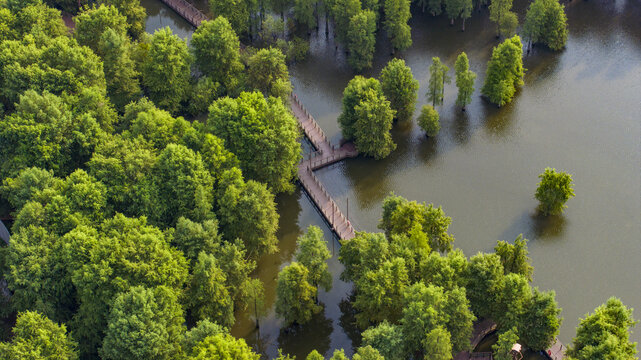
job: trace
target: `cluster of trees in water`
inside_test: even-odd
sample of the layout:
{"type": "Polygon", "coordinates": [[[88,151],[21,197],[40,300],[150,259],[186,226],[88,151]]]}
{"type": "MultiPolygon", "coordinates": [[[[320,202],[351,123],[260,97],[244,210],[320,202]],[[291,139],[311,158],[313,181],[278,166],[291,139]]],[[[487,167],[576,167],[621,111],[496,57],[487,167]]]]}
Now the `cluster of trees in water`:
{"type": "MultiPolygon", "coordinates": [[[[285,53],[275,48],[242,50],[232,22],[221,16],[197,29],[189,46],[166,28],[151,35],[144,33],[145,11],[136,0],[99,0],[77,14],[72,34],[64,25],[60,12],[38,0],[0,0],[0,149],[3,205],[10,207],[14,219],[10,246],[0,248],[0,270],[12,297],[0,296],[2,318],[18,313],[10,340],[0,343],[1,359],[211,359],[260,359],[244,341],[229,335],[236,309],[246,309],[258,319],[264,312],[262,283],[251,276],[259,256],[277,251],[278,216],[273,194],[291,191],[300,154],[299,129],[286,103],[290,90],[285,53]],[[179,115],[207,113],[206,119],[189,122],[179,115]]],[[[446,232],[451,220],[438,208],[391,196],[384,204],[381,234],[363,233],[342,247],[340,257],[346,268],[343,279],[354,281],[356,290],[353,306],[366,343],[352,359],[376,359],[415,355],[431,351],[447,356],[465,347],[472,320],[489,316],[535,349],[547,344],[558,329],[558,310],[552,294],[530,289],[525,243],[499,243],[496,254],[480,254],[468,260],[452,247],[453,238],[446,232]],[[539,328],[523,320],[533,318],[545,320],[539,328]],[[528,306],[544,311],[535,314],[528,306]]],[[[317,302],[318,288],[330,289],[326,261],[329,256],[321,231],[313,227],[299,239],[296,260],[278,276],[276,312],[289,324],[302,324],[323,308],[317,302]]],[[[352,85],[353,112],[344,117],[359,146],[366,148],[361,117],[366,115],[384,129],[391,116],[410,117],[415,99],[403,95],[406,88],[417,86],[404,62],[395,60],[381,73],[381,81],[361,78],[352,85]]],[[[596,354],[634,356],[635,348],[626,337],[633,322],[631,311],[614,299],[581,322],[571,355],[577,359],[594,359],[596,354]]],[[[556,200],[544,210],[554,214],[564,208],[554,193],[543,189],[536,198],[556,200]]],[[[76,13],[81,0],[49,0],[48,4],[76,13]]],[[[561,183],[571,193],[571,178],[563,177],[561,183]]],[[[558,188],[544,173],[541,183],[558,188]]],[[[346,359],[344,352],[336,351],[333,359],[346,359]]]]}

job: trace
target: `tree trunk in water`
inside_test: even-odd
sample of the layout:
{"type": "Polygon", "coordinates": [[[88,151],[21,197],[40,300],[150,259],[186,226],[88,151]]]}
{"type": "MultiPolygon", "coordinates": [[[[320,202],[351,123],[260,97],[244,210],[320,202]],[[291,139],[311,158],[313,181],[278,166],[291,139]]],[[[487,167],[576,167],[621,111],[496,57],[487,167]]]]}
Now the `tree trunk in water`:
{"type": "Polygon", "coordinates": [[[451,26],[455,25],[454,24],[454,18],[451,18],[450,25],[451,26]]]}
{"type": "Polygon", "coordinates": [[[464,18],[463,17],[462,29],[463,33],[465,30],[465,23],[466,19],[464,18]]]}

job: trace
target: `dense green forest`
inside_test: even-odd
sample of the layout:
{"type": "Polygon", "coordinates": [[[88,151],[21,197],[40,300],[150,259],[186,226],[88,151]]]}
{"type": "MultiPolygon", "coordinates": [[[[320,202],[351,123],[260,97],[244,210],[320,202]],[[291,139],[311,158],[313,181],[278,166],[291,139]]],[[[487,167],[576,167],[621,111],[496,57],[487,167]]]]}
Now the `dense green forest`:
{"type": "MultiPolygon", "coordinates": [[[[296,25],[311,31],[323,12],[330,15],[353,68],[358,71],[371,67],[376,31],[382,27],[399,53],[411,45],[409,0],[363,1],[210,1],[215,20],[204,22],[195,32],[189,45],[166,28],[151,34],[144,33],[145,11],[137,0],[48,0],[0,0],[0,168],[2,205],[12,217],[11,244],[0,248],[0,270],[11,296],[0,296],[0,316],[12,326],[11,334],[0,344],[1,359],[259,359],[261,355],[229,333],[239,310],[247,310],[258,326],[264,313],[263,284],[254,275],[259,257],[278,251],[276,194],[293,192],[301,153],[301,134],[288,103],[292,88],[286,63],[302,59],[308,45],[299,36],[284,40],[284,14],[293,12],[296,25]],[[62,20],[61,10],[74,14],[75,29],[69,30],[62,20]],[[262,38],[262,44],[242,47],[240,39],[262,38]]],[[[553,292],[531,287],[532,272],[525,238],[497,243],[493,253],[479,253],[469,258],[454,246],[454,238],[448,231],[451,220],[439,206],[414,202],[392,194],[383,203],[379,233],[359,232],[354,239],[342,241],[338,259],[346,267],[340,278],[355,284],[350,303],[363,340],[351,359],[451,359],[458,351],[471,350],[469,340],[475,320],[493,319],[500,333],[498,345],[519,342],[534,350],[544,350],[554,342],[562,318],[553,292]]],[[[360,153],[379,159],[396,148],[389,132],[394,121],[413,118],[419,85],[402,59],[388,62],[378,79],[356,76],[346,87],[339,121],[345,140],[353,140],[360,153]]],[[[465,23],[474,8],[488,5],[499,36],[506,37],[493,51],[482,92],[493,104],[507,104],[523,81],[522,46],[509,0],[424,0],[416,4],[423,10],[465,23]]],[[[333,287],[327,263],[330,256],[323,232],[312,225],[297,241],[296,259],[278,274],[276,312],[284,326],[302,326],[323,309],[317,292],[333,287]]],[[[637,346],[629,341],[629,329],[635,324],[631,310],[614,297],[581,320],[567,355],[572,359],[635,359],[637,346]]],[[[561,49],[567,36],[563,7],[555,0],[534,0],[522,30],[527,41],[561,49]]],[[[573,194],[571,175],[546,168],[536,193],[542,213],[558,214],[573,194]]],[[[448,66],[435,57],[430,68],[430,92],[418,122],[430,137],[439,131],[437,106],[443,102],[443,84],[451,80],[448,66]]],[[[470,69],[466,53],[461,53],[454,66],[459,108],[469,104],[476,76],[470,69]]],[[[495,358],[504,359],[511,348],[497,345],[495,358]]],[[[337,349],[331,359],[348,359],[343,350],[337,349]]],[[[306,359],[323,359],[315,350],[306,359]]]]}

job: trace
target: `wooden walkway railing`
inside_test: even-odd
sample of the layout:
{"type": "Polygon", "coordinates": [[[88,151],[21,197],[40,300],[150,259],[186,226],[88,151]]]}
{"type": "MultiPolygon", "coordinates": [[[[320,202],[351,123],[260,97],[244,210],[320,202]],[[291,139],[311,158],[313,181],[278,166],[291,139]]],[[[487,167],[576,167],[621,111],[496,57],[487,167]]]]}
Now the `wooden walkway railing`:
{"type": "Polygon", "coordinates": [[[202,21],[209,20],[207,16],[186,0],[160,0],[164,3],[187,21],[193,26],[196,27],[200,26],[202,21]]]}

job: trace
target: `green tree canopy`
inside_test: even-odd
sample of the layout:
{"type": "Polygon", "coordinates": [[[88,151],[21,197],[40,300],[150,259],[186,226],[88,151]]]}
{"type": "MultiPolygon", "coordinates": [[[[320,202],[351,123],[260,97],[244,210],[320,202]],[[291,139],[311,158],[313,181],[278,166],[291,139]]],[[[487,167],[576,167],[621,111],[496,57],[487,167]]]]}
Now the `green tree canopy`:
{"type": "Polygon", "coordinates": [[[217,264],[217,260],[213,255],[202,252],[198,255],[198,261],[194,264],[192,277],[189,288],[187,292],[187,306],[194,318],[200,320],[208,319],[229,328],[234,324],[234,311],[233,300],[226,286],[226,277],[224,273],[217,264]]]}
{"type": "Polygon", "coordinates": [[[8,200],[12,207],[17,210],[21,209],[28,201],[32,200],[37,193],[48,188],[54,187],[60,180],[55,178],[51,170],[46,170],[35,167],[22,169],[15,178],[4,178],[3,185],[0,189],[4,198],[8,200]]]}
{"type": "Polygon", "coordinates": [[[347,33],[347,48],[349,49],[348,60],[349,65],[356,71],[360,72],[365,69],[371,68],[373,59],[376,42],[376,14],[370,10],[362,10],[350,18],[347,33]]]}
{"type": "Polygon", "coordinates": [[[228,149],[236,155],[245,176],[251,179],[264,182],[276,193],[293,190],[294,186],[291,181],[297,175],[297,165],[300,158],[301,148],[298,142],[300,135],[297,122],[287,107],[278,99],[270,98],[266,100],[259,92],[243,93],[236,99],[226,98],[219,99],[212,104],[207,122],[207,127],[210,132],[224,140],[228,149]]]}
{"type": "Polygon", "coordinates": [[[441,360],[452,360],[452,345],[450,341],[450,333],[442,327],[438,326],[427,333],[423,342],[423,346],[426,359],[441,360]]]}
{"type": "Polygon", "coordinates": [[[499,334],[498,340],[496,344],[492,345],[494,359],[501,360],[513,360],[513,357],[511,353],[512,346],[519,340],[518,332],[516,327],[515,327],[508,330],[504,331],[499,334]]]}
{"type": "Polygon", "coordinates": [[[385,96],[390,102],[391,108],[396,111],[396,118],[400,120],[407,120],[411,118],[414,112],[418,94],[419,83],[414,77],[410,68],[405,65],[405,61],[401,59],[393,59],[382,69],[380,77],[382,90],[385,96]]]}
{"type": "Polygon", "coordinates": [[[485,318],[492,315],[492,309],[499,300],[500,292],[503,286],[502,282],[504,275],[500,257],[495,254],[487,254],[479,253],[470,258],[468,270],[469,272],[469,278],[466,290],[467,297],[470,301],[472,312],[479,318],[485,318]]]}
{"type": "Polygon", "coordinates": [[[523,238],[522,234],[520,234],[515,241],[513,245],[505,241],[498,241],[494,249],[496,254],[500,256],[505,274],[514,273],[524,276],[528,281],[532,281],[533,266],[530,264],[531,260],[528,256],[527,244],[528,240],[523,238]]]}
{"type": "Polygon", "coordinates": [[[456,101],[456,105],[462,107],[464,112],[466,105],[470,104],[471,102],[474,91],[474,85],[476,78],[476,74],[469,69],[469,62],[466,53],[462,52],[457,58],[455,65],[455,73],[456,85],[458,89],[458,95],[456,101]]]}
{"type": "Polygon", "coordinates": [[[237,339],[228,334],[217,334],[212,336],[207,337],[195,346],[192,351],[193,355],[188,359],[193,360],[207,360],[211,359],[228,360],[260,360],[260,355],[253,352],[243,339],[237,339]]]}
{"type": "Polygon", "coordinates": [[[355,143],[356,147],[359,152],[377,159],[381,159],[388,156],[396,147],[390,132],[395,111],[391,109],[390,104],[380,92],[373,89],[368,89],[363,95],[361,100],[354,109],[356,120],[354,125],[355,133],[355,143]]]}
{"type": "Polygon", "coordinates": [[[499,107],[511,102],[517,88],[523,85],[523,78],[525,70],[522,62],[522,42],[517,34],[513,38],[507,39],[502,43],[493,49],[492,56],[488,63],[485,82],[481,92],[485,96],[492,102],[498,105],[499,107]]]}
{"type": "Polygon", "coordinates": [[[51,8],[39,1],[28,0],[26,1],[18,0],[8,1],[9,9],[14,8],[15,20],[13,24],[17,33],[15,39],[20,39],[29,33],[41,41],[46,40],[46,38],[54,38],[68,34],[68,29],[65,25],[59,10],[51,8]],[[10,5],[19,3],[19,10],[14,6],[10,5]]]}
{"type": "Polygon", "coordinates": [[[210,254],[215,253],[218,249],[221,242],[220,236],[218,232],[218,222],[214,219],[205,221],[201,223],[192,221],[184,217],[180,217],[176,223],[175,230],[173,234],[172,243],[177,248],[182,251],[186,258],[193,264],[197,261],[200,253],[203,252],[210,254]]]}
{"type": "Polygon", "coordinates": [[[440,130],[439,114],[437,110],[433,106],[429,105],[423,105],[422,109],[417,121],[422,130],[425,131],[426,135],[430,137],[436,136],[440,130]]]}
{"type": "MultiPolygon", "coordinates": [[[[512,4],[513,0],[491,0],[489,7],[490,13],[490,20],[497,24],[497,37],[500,37],[502,30],[508,30],[512,26],[507,26],[511,20],[510,18],[516,19],[518,26],[518,20],[515,14],[511,12],[512,4]]],[[[513,29],[515,29],[517,25],[513,25],[513,29]]]]}
{"type": "Polygon", "coordinates": [[[289,79],[289,75],[285,60],[285,55],[277,48],[271,48],[266,49],[262,49],[248,59],[248,83],[249,87],[260,91],[266,96],[271,96],[279,98],[286,102],[291,91],[292,87],[289,79]]]}
{"type": "Polygon", "coordinates": [[[74,18],[75,26],[74,35],[80,45],[88,47],[102,57],[104,55],[99,46],[100,40],[105,31],[110,29],[120,36],[127,36],[127,18],[119,13],[118,9],[113,6],[100,4],[102,5],[95,7],[87,8],[74,18]]]}
{"type": "Polygon", "coordinates": [[[244,34],[248,32],[250,23],[249,2],[240,0],[208,0],[209,4],[209,7],[214,18],[226,18],[231,25],[236,34],[244,34]]]}
{"type": "Polygon", "coordinates": [[[554,50],[560,50],[564,47],[567,40],[568,33],[567,24],[567,17],[564,10],[564,5],[560,4],[558,0],[537,0],[530,3],[523,26],[524,37],[533,43],[542,43],[554,50]]]}
{"type": "Polygon", "coordinates": [[[341,276],[342,281],[351,281],[355,283],[369,270],[375,270],[381,267],[389,255],[389,244],[384,234],[378,233],[357,232],[355,237],[350,240],[345,241],[341,241],[341,247],[339,251],[339,261],[345,266],[341,276]]]}
{"type": "Polygon", "coordinates": [[[74,360],[79,358],[76,352],[76,343],[67,332],[64,324],[58,325],[37,312],[33,311],[28,311],[19,313],[14,327],[12,331],[13,335],[11,342],[4,343],[0,343],[0,357],[7,360],[21,360],[25,359],[40,360],[74,360]]]}
{"type": "Polygon", "coordinates": [[[150,289],[140,286],[134,286],[116,297],[109,312],[107,330],[100,351],[101,359],[160,359],[174,359],[181,353],[180,342],[180,337],[184,330],[184,321],[183,312],[178,302],[177,295],[173,290],[162,286],[150,289]]]}
{"type": "Polygon", "coordinates": [[[327,247],[323,232],[319,227],[310,225],[305,233],[297,239],[297,246],[296,259],[299,263],[307,268],[309,272],[308,278],[311,284],[315,287],[322,287],[325,291],[329,291],[332,286],[332,276],[328,269],[327,260],[332,257],[327,247]]]}
{"type": "Polygon", "coordinates": [[[334,17],[335,28],[339,41],[343,43],[348,43],[348,33],[350,26],[351,19],[356,15],[360,13],[362,9],[360,0],[334,0],[329,4],[331,11],[333,19],[334,17]]]}
{"type": "Polygon", "coordinates": [[[173,34],[170,28],[166,27],[155,32],[151,38],[147,55],[142,66],[142,79],[151,100],[162,109],[175,113],[181,108],[181,102],[186,99],[189,92],[191,74],[190,69],[192,59],[186,44],[184,40],[173,34]]]}
{"type": "Polygon", "coordinates": [[[227,329],[219,325],[208,320],[202,320],[197,322],[195,326],[185,332],[182,338],[182,348],[184,354],[192,354],[192,349],[197,345],[208,337],[227,333],[227,329]]]}
{"type": "Polygon", "coordinates": [[[229,22],[225,17],[220,16],[212,21],[205,21],[197,28],[192,37],[190,44],[194,58],[194,62],[200,71],[207,76],[214,82],[223,85],[227,93],[234,94],[243,81],[240,77],[244,67],[240,60],[240,43],[237,35],[229,22]]]}
{"type": "Polygon", "coordinates": [[[97,47],[103,58],[107,90],[110,99],[119,110],[124,110],[125,106],[139,97],[141,93],[140,83],[139,79],[140,75],[136,68],[132,55],[132,46],[128,38],[124,35],[118,33],[109,27],[102,35],[99,40],[97,47]]]}
{"type": "Polygon", "coordinates": [[[443,104],[444,91],[444,87],[445,83],[449,83],[451,80],[448,74],[449,68],[441,62],[440,58],[436,57],[432,57],[432,63],[429,68],[430,78],[428,88],[427,97],[428,101],[432,101],[432,106],[441,105],[443,104]]]}
{"type": "Polygon", "coordinates": [[[553,344],[558,334],[562,319],[560,316],[561,311],[555,299],[555,291],[540,292],[537,288],[534,288],[529,303],[525,305],[526,310],[520,327],[520,337],[522,342],[531,349],[538,350],[544,350],[550,348],[553,344]]]}
{"type": "MultiPolygon", "coordinates": [[[[139,39],[145,32],[145,25],[147,18],[147,11],[141,4],[140,0],[98,0],[98,3],[108,5],[112,5],[117,8],[120,14],[124,15],[127,19],[127,28],[129,36],[135,39],[139,39]]],[[[67,0],[69,1],[73,1],[77,3],[77,0],[67,0]]]]}
{"type": "Polygon", "coordinates": [[[362,333],[362,342],[364,346],[370,346],[376,349],[386,360],[401,360],[405,359],[404,350],[405,349],[404,340],[401,330],[398,325],[391,324],[385,320],[374,327],[370,327],[362,333]]]}
{"type": "Polygon", "coordinates": [[[575,196],[571,174],[561,171],[557,172],[556,169],[550,168],[546,168],[543,173],[539,175],[540,180],[534,197],[540,202],[539,209],[544,215],[556,215],[561,214],[563,210],[567,207],[565,204],[569,199],[575,196]]]}
{"type": "Polygon", "coordinates": [[[309,272],[306,267],[296,262],[295,261],[281,270],[278,275],[276,293],[276,313],[278,317],[282,318],[287,326],[293,323],[304,324],[310,321],[313,315],[320,312],[323,308],[314,302],[315,287],[309,283],[309,272]]]}
{"type": "Polygon", "coordinates": [[[293,5],[294,3],[293,11],[294,9],[294,17],[297,22],[298,23],[305,26],[308,30],[316,27],[317,23],[316,17],[314,13],[317,2],[316,0],[294,0],[293,5]]]}
{"type": "Polygon", "coordinates": [[[356,124],[358,117],[357,118],[355,107],[362,102],[369,89],[373,89],[379,97],[384,97],[380,82],[373,78],[367,78],[357,75],[350,81],[344,90],[342,102],[342,113],[338,116],[338,121],[342,131],[343,138],[347,140],[353,140],[356,135],[356,124]]]}
{"type": "Polygon", "coordinates": [[[384,6],[385,14],[385,19],[384,26],[394,50],[402,51],[408,48],[412,45],[411,30],[408,22],[411,17],[410,8],[410,0],[385,0],[384,6]]]}
{"type": "Polygon", "coordinates": [[[592,314],[586,314],[585,318],[581,319],[574,338],[566,353],[569,358],[578,360],[599,359],[635,359],[637,352],[636,347],[637,343],[629,341],[630,329],[637,324],[632,315],[633,309],[627,307],[617,298],[611,297],[605,304],[598,306],[592,314]]]}

